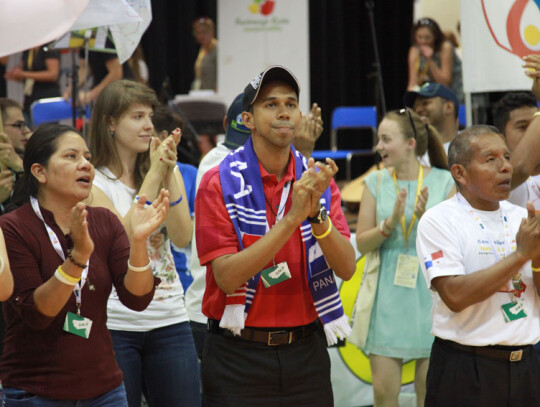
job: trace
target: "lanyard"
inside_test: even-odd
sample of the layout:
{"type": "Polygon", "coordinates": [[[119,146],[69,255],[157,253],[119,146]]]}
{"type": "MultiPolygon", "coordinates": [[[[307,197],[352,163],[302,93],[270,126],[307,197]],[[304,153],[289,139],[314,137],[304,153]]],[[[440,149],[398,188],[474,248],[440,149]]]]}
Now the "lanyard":
{"type": "MultiPolygon", "coordinates": [[[[274,225],[283,218],[285,206],[289,195],[292,183],[289,181],[284,184],[281,196],[280,203],[277,213],[275,215],[275,220],[274,225]]],[[[270,229],[268,222],[266,219],[266,232],[268,233],[270,229]]],[[[272,212],[273,212],[271,202],[267,202],[272,212]]],[[[273,266],[275,267],[275,255],[272,259],[273,266]]],[[[264,190],[263,193],[264,195],[264,190]]],[[[266,200],[266,195],[265,198],[266,200]]]]}
{"type": "MultiPolygon", "coordinates": [[[[502,258],[486,228],[482,222],[478,214],[466,199],[459,192],[455,195],[458,201],[466,212],[474,219],[477,224],[484,232],[484,237],[488,242],[493,253],[497,261],[500,261],[502,258]]],[[[506,214],[501,207],[499,207],[501,222],[503,224],[504,236],[505,258],[511,254],[510,240],[510,230],[508,224],[508,219],[506,214]]],[[[522,292],[525,290],[525,286],[521,279],[521,274],[519,272],[512,276],[512,283],[513,289],[509,290],[510,297],[512,302],[516,302],[516,297],[520,297],[522,292]]]]}
{"type": "MultiPolygon", "coordinates": [[[[459,191],[456,195],[458,201],[466,212],[474,219],[478,226],[482,229],[484,233],[484,237],[488,242],[495,257],[497,261],[501,261],[501,257],[498,250],[497,250],[493,241],[486,228],[483,224],[478,214],[466,199],[465,199],[459,191]]],[[[510,238],[508,222],[507,217],[505,213],[503,213],[502,207],[499,207],[501,221],[503,225],[504,231],[504,235],[505,257],[510,255],[510,238]]]]}
{"type": "MultiPolygon", "coordinates": [[[[65,261],[65,255],[61,246],[57,235],[52,229],[45,221],[40,210],[39,205],[37,199],[32,196],[31,195],[30,200],[33,209],[36,215],[43,223],[49,236],[49,238],[53,247],[62,260],[65,261]]],[[[81,291],[85,284],[87,279],[89,267],[89,260],[88,260],[85,268],[82,273],[80,282],[74,286],[74,292],[76,300],[77,308],[77,314],[80,315],[80,309],[82,301],[82,295],[81,291]]]]}
{"type": "MultiPolygon", "coordinates": [[[[416,208],[418,197],[421,192],[423,184],[423,165],[419,164],[418,176],[417,187],[414,205],[412,218],[408,230],[406,227],[405,212],[402,216],[401,221],[401,226],[405,242],[408,248],[408,239],[412,231],[414,225],[416,221],[416,216],[414,212],[414,208],[416,208]]],[[[393,180],[395,185],[396,191],[397,196],[399,197],[400,190],[397,181],[396,172],[394,168],[393,175],[393,180]]]]}
{"type": "MultiPolygon", "coordinates": [[[[275,213],[275,220],[274,224],[275,224],[283,218],[285,206],[290,192],[291,186],[291,181],[287,181],[289,182],[286,182],[283,188],[281,196],[280,203],[277,213],[275,213]]],[[[270,229],[270,227],[267,220],[266,225],[267,233],[270,229]]],[[[267,202],[270,207],[272,212],[271,202],[267,202]]]]}

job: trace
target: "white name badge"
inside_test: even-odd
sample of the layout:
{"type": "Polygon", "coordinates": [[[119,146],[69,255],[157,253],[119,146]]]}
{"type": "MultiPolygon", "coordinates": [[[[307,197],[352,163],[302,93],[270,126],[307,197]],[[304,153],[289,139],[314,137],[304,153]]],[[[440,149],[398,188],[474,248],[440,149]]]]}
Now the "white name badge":
{"type": "Polygon", "coordinates": [[[418,257],[403,254],[399,254],[395,274],[394,285],[415,289],[418,275],[419,261],[418,257]]]}

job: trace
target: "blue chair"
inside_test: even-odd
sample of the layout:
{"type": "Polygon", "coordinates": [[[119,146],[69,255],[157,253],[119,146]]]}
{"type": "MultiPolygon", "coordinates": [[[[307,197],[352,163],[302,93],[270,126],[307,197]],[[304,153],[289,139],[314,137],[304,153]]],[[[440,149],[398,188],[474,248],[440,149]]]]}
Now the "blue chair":
{"type": "Polygon", "coordinates": [[[330,150],[314,150],[311,156],[317,160],[323,160],[328,157],[334,160],[346,159],[346,178],[349,182],[351,178],[351,162],[353,156],[366,156],[374,154],[373,149],[359,149],[339,150],[338,145],[337,134],[340,129],[369,128],[372,130],[372,146],[374,143],[377,125],[377,109],[373,106],[361,106],[357,107],[338,107],[333,110],[331,121],[330,150]]]}
{"type": "MultiPolygon", "coordinates": [[[[72,109],[71,100],[67,101],[60,97],[56,97],[54,98],[50,98],[40,99],[32,103],[31,108],[31,118],[33,126],[36,126],[42,123],[51,122],[58,122],[58,121],[72,118],[72,109]]],[[[86,112],[86,117],[90,119],[90,107],[87,105],[86,112]]],[[[81,115],[77,110],[77,118],[81,115]]]]}
{"type": "Polygon", "coordinates": [[[458,113],[458,117],[459,127],[465,127],[467,126],[466,117],[466,105],[460,103],[458,113]]]}

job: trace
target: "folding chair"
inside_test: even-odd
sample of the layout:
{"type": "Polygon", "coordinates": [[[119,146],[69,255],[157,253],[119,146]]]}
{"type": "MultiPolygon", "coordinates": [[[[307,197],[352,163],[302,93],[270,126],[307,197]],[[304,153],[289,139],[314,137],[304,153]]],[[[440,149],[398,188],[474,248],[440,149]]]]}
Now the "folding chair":
{"type": "Polygon", "coordinates": [[[331,123],[330,150],[317,150],[313,151],[312,157],[318,160],[323,160],[328,157],[334,160],[346,159],[346,177],[347,181],[351,181],[351,162],[353,156],[365,156],[374,154],[372,148],[368,149],[348,149],[340,150],[338,147],[338,141],[337,137],[339,129],[370,128],[372,131],[372,147],[375,140],[377,121],[377,109],[373,106],[361,106],[357,107],[339,107],[335,108],[332,114],[331,123]]]}
{"type": "Polygon", "coordinates": [[[189,128],[191,125],[195,131],[195,135],[200,134],[207,134],[212,135],[224,133],[223,124],[223,119],[226,113],[227,107],[223,101],[192,97],[182,97],[178,96],[173,100],[169,101],[169,107],[183,118],[189,128]]]}
{"type": "MultiPolygon", "coordinates": [[[[60,97],[56,97],[54,98],[50,98],[40,99],[32,103],[31,108],[31,119],[34,127],[45,122],[57,122],[61,120],[72,119],[72,108],[71,99],[67,101],[60,97]]],[[[86,112],[86,118],[90,118],[90,109],[87,105],[86,112]]],[[[79,109],[77,109],[77,117],[80,117],[79,109]]]]}

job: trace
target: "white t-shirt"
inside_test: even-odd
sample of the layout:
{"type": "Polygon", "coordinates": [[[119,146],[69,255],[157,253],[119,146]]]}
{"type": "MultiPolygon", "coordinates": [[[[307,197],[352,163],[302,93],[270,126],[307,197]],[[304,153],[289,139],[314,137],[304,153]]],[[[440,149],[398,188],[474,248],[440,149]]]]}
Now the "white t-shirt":
{"type": "MultiPolygon", "coordinates": [[[[195,226],[193,230],[191,262],[191,273],[194,280],[187,290],[185,298],[187,312],[190,320],[205,324],[208,318],[202,313],[202,301],[205,290],[206,278],[206,267],[201,266],[199,260],[196,244],[195,231],[195,226]]],[[[197,191],[200,183],[203,176],[207,171],[216,166],[232,151],[222,143],[218,143],[218,145],[207,153],[201,161],[198,168],[196,184],[197,191]]]]}
{"type": "MultiPolygon", "coordinates": [[[[161,278],[161,282],[156,288],[153,300],[144,311],[138,312],[128,309],[120,301],[114,287],[109,298],[107,309],[108,316],[107,325],[108,329],[127,331],[143,332],[187,321],[188,319],[183,297],[183,289],[176,270],[165,225],[163,224],[148,237],[147,246],[154,276],[161,278]]],[[[133,204],[133,200],[136,193],[134,189],[130,188],[117,179],[108,168],[102,167],[96,170],[94,185],[104,192],[114,205],[116,210],[121,216],[125,216],[133,204]]]]}
{"type": "Polygon", "coordinates": [[[540,209],[540,175],[537,175],[530,177],[524,182],[513,190],[511,192],[508,201],[514,204],[525,208],[528,201],[532,202],[536,210],[539,211],[540,209]]]}
{"type": "MultiPolygon", "coordinates": [[[[489,243],[488,235],[503,258],[505,253],[504,228],[500,212],[507,217],[511,240],[510,251],[515,251],[516,247],[515,237],[522,219],[527,216],[527,211],[504,200],[500,204],[501,210],[493,211],[476,211],[487,232],[482,229],[468,211],[455,196],[431,208],[423,215],[418,225],[417,238],[417,250],[425,280],[431,291],[433,301],[432,314],[432,334],[441,338],[472,346],[501,345],[517,345],[536,344],[540,339],[540,299],[535,290],[530,262],[526,263],[520,270],[526,289],[522,296],[527,317],[508,322],[505,321],[501,306],[510,302],[510,295],[506,292],[497,292],[484,301],[474,304],[457,313],[450,310],[430,284],[435,277],[470,274],[489,267],[497,261],[489,243]]],[[[510,278],[507,287],[512,287],[510,278]]]]}

